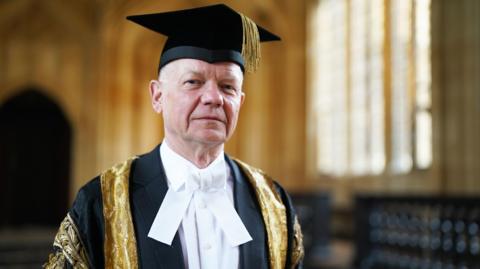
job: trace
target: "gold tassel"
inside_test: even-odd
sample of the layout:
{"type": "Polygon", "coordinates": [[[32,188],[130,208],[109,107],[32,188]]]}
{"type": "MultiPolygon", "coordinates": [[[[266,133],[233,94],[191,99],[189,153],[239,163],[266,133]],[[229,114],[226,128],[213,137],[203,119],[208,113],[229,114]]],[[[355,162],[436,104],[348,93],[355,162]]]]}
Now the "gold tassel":
{"type": "Polygon", "coordinates": [[[244,59],[245,63],[245,70],[248,72],[253,72],[257,70],[259,63],[261,55],[260,54],[260,41],[259,32],[257,26],[251,19],[244,15],[240,13],[242,20],[243,32],[242,55],[244,59]]]}

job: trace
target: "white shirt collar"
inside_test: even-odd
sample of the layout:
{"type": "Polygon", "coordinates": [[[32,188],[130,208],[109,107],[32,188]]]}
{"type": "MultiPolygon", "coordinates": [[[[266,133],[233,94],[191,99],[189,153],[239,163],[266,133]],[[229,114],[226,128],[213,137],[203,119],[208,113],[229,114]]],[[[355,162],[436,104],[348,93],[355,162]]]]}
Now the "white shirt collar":
{"type": "Polygon", "coordinates": [[[205,179],[210,177],[206,176],[214,173],[222,177],[222,187],[226,188],[227,173],[227,169],[223,151],[222,150],[216,159],[205,168],[201,169],[197,167],[192,163],[171,149],[165,140],[160,147],[160,152],[161,158],[166,174],[169,187],[178,192],[185,184],[185,183],[191,174],[197,174],[204,175],[205,179]]]}

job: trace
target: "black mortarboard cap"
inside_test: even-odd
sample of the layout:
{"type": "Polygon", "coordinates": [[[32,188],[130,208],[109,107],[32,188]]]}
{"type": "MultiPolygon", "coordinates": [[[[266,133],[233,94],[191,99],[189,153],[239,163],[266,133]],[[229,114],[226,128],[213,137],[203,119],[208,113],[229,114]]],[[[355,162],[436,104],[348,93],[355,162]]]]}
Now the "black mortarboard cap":
{"type": "Polygon", "coordinates": [[[243,70],[252,71],[256,70],[260,56],[260,42],[280,40],[280,38],[254,23],[251,19],[223,4],[202,7],[161,13],[128,16],[127,19],[154,31],[167,36],[167,40],[162,51],[158,70],[171,61],[182,58],[191,58],[206,61],[211,63],[226,61],[237,63],[243,70]]]}

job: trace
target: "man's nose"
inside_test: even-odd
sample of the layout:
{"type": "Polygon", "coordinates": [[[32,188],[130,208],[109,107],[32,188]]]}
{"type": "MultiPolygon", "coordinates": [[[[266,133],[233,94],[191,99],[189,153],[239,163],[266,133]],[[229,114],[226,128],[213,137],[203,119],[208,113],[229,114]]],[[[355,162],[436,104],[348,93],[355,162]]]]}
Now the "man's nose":
{"type": "Polygon", "coordinates": [[[223,105],[223,95],[222,95],[220,87],[215,83],[210,82],[205,84],[205,86],[204,90],[202,94],[202,103],[206,105],[221,106],[223,105]]]}

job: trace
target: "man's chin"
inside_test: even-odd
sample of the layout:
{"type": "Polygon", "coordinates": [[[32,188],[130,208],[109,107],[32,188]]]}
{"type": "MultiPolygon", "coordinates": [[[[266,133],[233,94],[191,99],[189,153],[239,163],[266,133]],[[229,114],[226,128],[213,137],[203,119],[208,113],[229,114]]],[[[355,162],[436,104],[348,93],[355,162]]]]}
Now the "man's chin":
{"type": "Polygon", "coordinates": [[[203,132],[195,137],[195,141],[196,140],[201,143],[211,145],[216,145],[216,144],[220,145],[225,143],[227,139],[225,134],[224,132],[206,131],[208,132],[203,132]]]}

